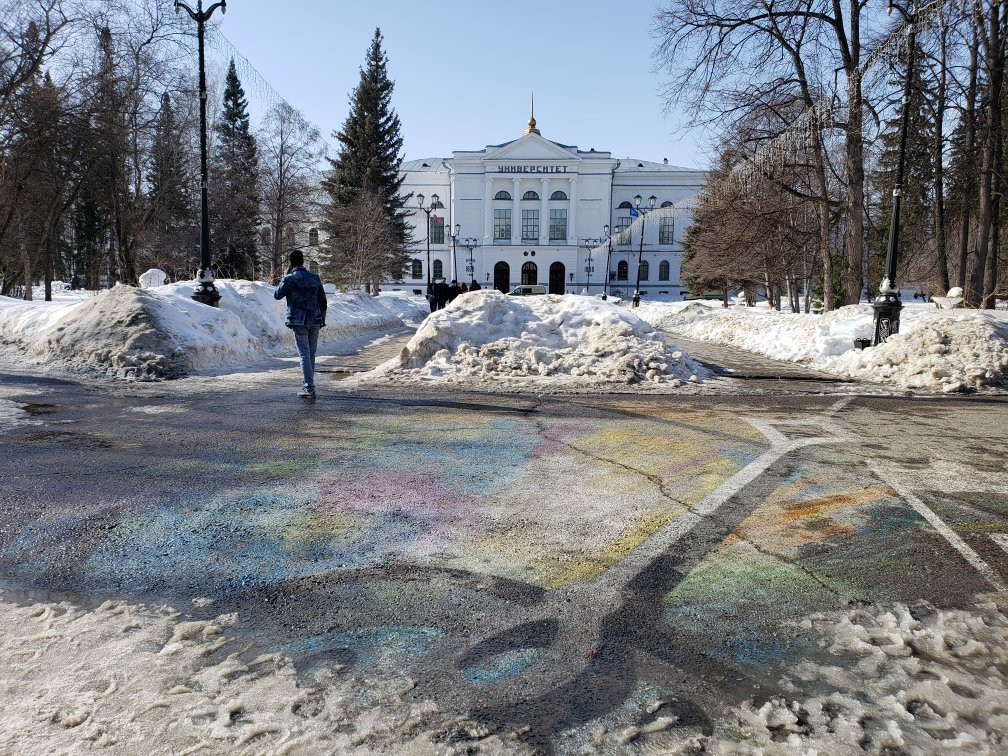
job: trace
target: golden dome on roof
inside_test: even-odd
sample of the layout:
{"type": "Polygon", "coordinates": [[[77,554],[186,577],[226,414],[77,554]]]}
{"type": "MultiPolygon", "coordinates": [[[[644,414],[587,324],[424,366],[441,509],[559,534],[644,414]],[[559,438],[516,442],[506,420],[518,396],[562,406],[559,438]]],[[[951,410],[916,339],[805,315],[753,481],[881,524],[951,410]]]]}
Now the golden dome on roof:
{"type": "Polygon", "coordinates": [[[523,136],[533,133],[541,136],[541,132],[536,126],[536,121],[534,117],[534,92],[531,99],[531,109],[530,118],[528,122],[528,126],[523,133],[523,136]]]}

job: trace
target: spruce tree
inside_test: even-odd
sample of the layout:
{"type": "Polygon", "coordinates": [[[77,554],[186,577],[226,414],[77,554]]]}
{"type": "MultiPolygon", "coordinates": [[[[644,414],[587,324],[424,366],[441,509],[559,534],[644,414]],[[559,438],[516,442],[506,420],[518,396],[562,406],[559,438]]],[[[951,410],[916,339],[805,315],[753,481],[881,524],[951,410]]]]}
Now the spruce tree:
{"type": "Polygon", "coordinates": [[[151,205],[151,230],[150,249],[151,263],[167,270],[174,279],[195,270],[198,263],[198,240],[199,217],[189,187],[185,148],[175,117],[170,97],[166,91],[163,95],[155,127],[148,178],[148,198],[151,205]]]}
{"type": "Polygon", "coordinates": [[[383,39],[380,29],[376,28],[364,65],[360,71],[360,81],[350,97],[350,112],[341,130],[333,134],[340,144],[337,157],[330,160],[333,171],[322,185],[328,196],[323,227],[331,237],[330,254],[336,254],[336,241],[341,234],[353,234],[344,224],[355,222],[344,210],[360,201],[364,195],[377,195],[394,231],[395,245],[390,249],[374,249],[373,254],[382,258],[375,268],[382,275],[401,279],[408,259],[407,248],[412,239],[406,221],[405,205],[412,195],[400,194],[403,178],[400,172],[403,141],[400,131],[400,119],[390,104],[394,83],[388,78],[387,57],[381,46],[383,39]]]}
{"type": "Polygon", "coordinates": [[[247,101],[232,58],[226,77],[222,113],[214,128],[216,136],[211,174],[211,239],[215,272],[221,277],[254,278],[256,258],[256,224],[259,214],[258,164],[256,139],[251,132],[247,101]]]}

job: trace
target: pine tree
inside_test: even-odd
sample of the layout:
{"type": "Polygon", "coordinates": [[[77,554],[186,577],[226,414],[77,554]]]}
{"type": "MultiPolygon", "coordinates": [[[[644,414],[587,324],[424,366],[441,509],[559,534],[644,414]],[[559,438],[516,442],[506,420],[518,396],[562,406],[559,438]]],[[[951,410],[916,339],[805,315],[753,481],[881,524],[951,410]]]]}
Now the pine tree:
{"type": "Polygon", "coordinates": [[[254,278],[256,258],[256,224],[259,213],[258,164],[256,139],[251,132],[247,101],[232,59],[226,76],[222,115],[215,127],[217,138],[211,170],[211,240],[214,250],[213,258],[217,275],[223,277],[254,278]]]}
{"type": "Polygon", "coordinates": [[[148,175],[149,200],[152,204],[150,250],[151,264],[164,269],[174,278],[179,278],[196,269],[198,261],[198,237],[199,219],[189,187],[185,148],[175,117],[170,97],[167,92],[162,95],[161,107],[157,119],[151,153],[150,169],[148,175]]]}
{"type": "Polygon", "coordinates": [[[373,267],[382,275],[394,278],[402,277],[408,259],[407,248],[412,239],[406,222],[405,205],[411,195],[400,195],[403,178],[400,172],[403,142],[399,117],[391,106],[391,97],[394,86],[387,73],[387,56],[381,47],[383,39],[380,29],[376,29],[364,65],[361,69],[359,83],[350,98],[351,110],[341,130],[334,133],[340,144],[337,157],[330,160],[333,170],[331,176],[322,184],[328,198],[323,227],[334,242],[342,234],[360,236],[344,226],[355,221],[342,210],[356,204],[364,194],[372,194],[378,197],[394,231],[395,245],[390,249],[375,249],[372,253],[382,257],[380,264],[373,267]]]}
{"type": "MultiPolygon", "coordinates": [[[[919,64],[914,67],[901,199],[898,283],[905,283],[904,278],[908,275],[919,281],[930,276],[932,257],[928,248],[933,236],[933,154],[932,149],[934,126],[927,103],[927,84],[923,77],[923,66],[919,64]]],[[[891,114],[881,135],[882,148],[877,167],[870,177],[879,199],[879,210],[867,236],[869,251],[869,293],[875,294],[884,274],[893,204],[892,192],[895,187],[903,106],[901,97],[890,100],[891,114]]],[[[902,64],[892,86],[893,90],[902,94],[904,86],[905,64],[902,64]]]]}

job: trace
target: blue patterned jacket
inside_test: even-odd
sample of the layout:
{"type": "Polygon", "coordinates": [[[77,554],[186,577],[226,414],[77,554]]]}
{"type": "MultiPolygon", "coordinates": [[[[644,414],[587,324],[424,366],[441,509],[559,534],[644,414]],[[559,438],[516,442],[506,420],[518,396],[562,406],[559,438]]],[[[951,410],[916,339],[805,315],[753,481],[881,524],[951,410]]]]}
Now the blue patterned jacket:
{"type": "Polygon", "coordinates": [[[309,271],[302,266],[297,266],[281,280],[274,293],[275,299],[287,298],[287,317],[285,323],[288,327],[298,326],[317,327],[324,327],[327,304],[326,296],[319,276],[309,271]]]}

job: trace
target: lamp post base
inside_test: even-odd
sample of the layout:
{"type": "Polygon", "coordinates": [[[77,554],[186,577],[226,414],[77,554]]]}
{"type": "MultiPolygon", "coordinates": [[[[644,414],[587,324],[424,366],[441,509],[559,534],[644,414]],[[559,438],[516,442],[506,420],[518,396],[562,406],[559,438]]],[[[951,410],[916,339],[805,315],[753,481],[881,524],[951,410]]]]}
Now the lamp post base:
{"type": "Polygon", "coordinates": [[[874,311],[874,331],[872,345],[876,346],[887,341],[888,337],[899,333],[900,312],[903,307],[898,293],[886,293],[879,296],[872,304],[874,311]]]}
{"type": "Polygon", "coordinates": [[[191,297],[192,299],[208,306],[217,307],[221,296],[214,284],[214,279],[212,271],[208,268],[201,270],[197,278],[197,284],[191,297]]]}

